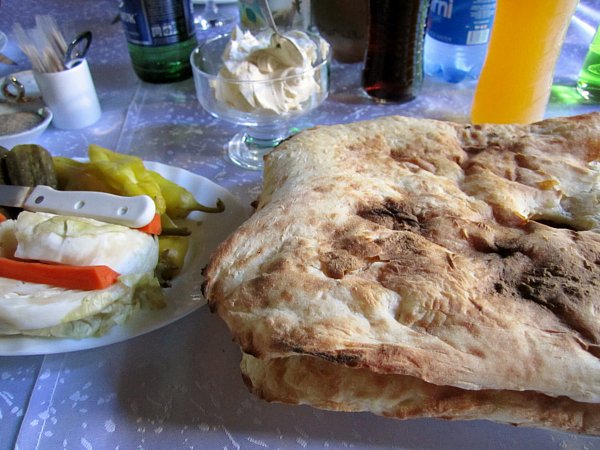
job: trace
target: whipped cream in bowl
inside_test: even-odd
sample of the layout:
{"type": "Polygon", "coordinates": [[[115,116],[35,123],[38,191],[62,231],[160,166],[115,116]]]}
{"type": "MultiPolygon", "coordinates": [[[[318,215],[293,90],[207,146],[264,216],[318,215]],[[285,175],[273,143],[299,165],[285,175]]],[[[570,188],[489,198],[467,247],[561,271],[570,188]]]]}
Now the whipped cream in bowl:
{"type": "Polygon", "coordinates": [[[261,170],[263,156],[281,141],[289,136],[294,120],[319,106],[327,98],[329,86],[330,45],[319,36],[297,30],[285,32],[285,40],[271,30],[252,33],[236,27],[231,34],[216,37],[199,45],[191,55],[197,98],[204,109],[217,118],[246,127],[245,132],[237,134],[228,144],[229,158],[242,167],[261,170]]]}

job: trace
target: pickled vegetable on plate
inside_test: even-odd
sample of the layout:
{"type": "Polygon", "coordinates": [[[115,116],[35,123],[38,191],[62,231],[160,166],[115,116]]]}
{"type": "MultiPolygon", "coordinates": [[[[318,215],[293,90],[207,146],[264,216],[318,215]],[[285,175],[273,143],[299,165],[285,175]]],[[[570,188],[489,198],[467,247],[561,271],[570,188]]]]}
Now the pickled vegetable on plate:
{"type": "Polygon", "coordinates": [[[117,194],[120,189],[115,189],[110,186],[101,175],[99,171],[95,169],[92,165],[65,157],[58,156],[53,158],[54,165],[57,176],[58,188],[62,190],[80,191],[84,190],[106,192],[113,194],[117,194]]]}
{"type": "Polygon", "coordinates": [[[162,286],[168,286],[170,282],[182,269],[189,243],[190,230],[180,226],[177,221],[184,219],[193,211],[200,211],[210,213],[218,213],[224,210],[224,204],[219,198],[214,207],[201,204],[194,198],[193,194],[183,187],[146,168],[142,160],[137,156],[121,154],[91,143],[88,150],[89,162],[81,162],[63,157],[55,157],[54,162],[59,188],[65,190],[91,190],[107,192],[119,195],[148,195],[155,201],[156,211],[161,217],[162,231],[159,237],[160,253],[157,271],[162,286]]]}
{"type": "Polygon", "coordinates": [[[151,179],[154,179],[160,188],[166,203],[166,212],[168,216],[174,219],[179,219],[187,217],[193,211],[198,211],[210,213],[216,213],[224,211],[225,207],[221,199],[217,199],[216,207],[210,207],[200,204],[188,190],[171,181],[154,171],[149,171],[151,179]]]}
{"type": "MultiPolygon", "coordinates": [[[[0,185],[5,184],[9,184],[8,174],[7,173],[5,163],[5,159],[9,151],[5,148],[0,146],[0,185]]],[[[7,218],[11,217],[10,211],[5,208],[0,206],[0,222],[7,219],[7,218]]]]}
{"type": "Polygon", "coordinates": [[[1,146],[0,147],[0,184],[9,184],[8,174],[6,168],[6,158],[9,152],[9,150],[1,146]]]}
{"type": "Polygon", "coordinates": [[[49,152],[44,148],[38,145],[23,144],[14,146],[10,151],[2,151],[2,164],[9,182],[4,181],[5,176],[1,176],[5,184],[28,186],[44,185],[56,188],[57,184],[56,176],[52,158],[49,152]]]}
{"type": "Polygon", "coordinates": [[[159,245],[159,261],[156,270],[161,286],[169,286],[171,281],[179,274],[184,264],[189,245],[189,240],[188,236],[163,235],[158,237],[159,245]]]}
{"type": "Polygon", "coordinates": [[[209,213],[215,213],[224,211],[224,203],[219,199],[214,207],[207,206],[200,204],[188,190],[166,179],[156,172],[145,168],[142,160],[136,156],[120,154],[99,146],[91,144],[88,152],[90,161],[86,163],[78,163],[74,164],[61,157],[54,157],[56,169],[59,174],[59,187],[72,189],[72,185],[82,190],[98,190],[98,185],[102,183],[106,185],[105,191],[121,195],[148,195],[155,201],[157,212],[161,215],[165,213],[174,219],[186,218],[191,211],[201,211],[209,213]]]}
{"type": "MultiPolygon", "coordinates": [[[[0,146],[0,184],[26,186],[46,185],[56,189],[57,186],[57,180],[52,157],[46,149],[38,145],[30,144],[21,144],[15,146],[10,150],[0,146]]],[[[21,208],[6,208],[0,207],[0,214],[7,218],[13,218],[17,216],[21,208]]]]}

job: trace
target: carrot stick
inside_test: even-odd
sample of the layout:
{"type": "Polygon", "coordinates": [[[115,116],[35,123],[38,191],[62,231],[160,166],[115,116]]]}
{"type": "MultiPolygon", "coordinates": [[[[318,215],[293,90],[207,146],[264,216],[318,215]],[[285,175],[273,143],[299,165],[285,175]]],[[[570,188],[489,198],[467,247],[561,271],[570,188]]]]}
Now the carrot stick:
{"type": "Polygon", "coordinates": [[[120,275],[109,267],[104,265],[94,266],[77,266],[26,261],[12,259],[0,257],[0,277],[8,278],[28,282],[44,284],[70,289],[85,290],[96,290],[105,288],[115,283],[120,275]]]}
{"type": "Polygon", "coordinates": [[[8,219],[7,218],[4,214],[3,214],[0,212],[0,223],[8,219]]]}
{"type": "Polygon", "coordinates": [[[159,214],[155,214],[155,215],[151,222],[143,227],[135,228],[134,229],[150,234],[156,235],[160,235],[161,231],[162,231],[161,222],[161,218],[159,214]]]}

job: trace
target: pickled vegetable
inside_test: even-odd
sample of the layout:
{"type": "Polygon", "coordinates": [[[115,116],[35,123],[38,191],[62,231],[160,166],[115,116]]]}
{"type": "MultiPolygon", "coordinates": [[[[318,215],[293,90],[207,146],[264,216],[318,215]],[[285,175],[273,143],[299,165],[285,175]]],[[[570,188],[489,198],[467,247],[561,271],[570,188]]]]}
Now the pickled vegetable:
{"type": "Polygon", "coordinates": [[[55,157],[53,158],[58,184],[58,189],[62,190],[85,191],[96,191],[117,194],[118,190],[113,189],[100,175],[99,171],[95,170],[89,163],[80,162],[66,157],[55,157]]]}
{"type": "Polygon", "coordinates": [[[6,166],[6,158],[8,154],[9,151],[5,148],[0,146],[0,184],[9,184],[9,180],[7,171],[6,166]]]}
{"type": "Polygon", "coordinates": [[[208,207],[199,203],[189,191],[181,186],[163,177],[155,171],[149,171],[150,177],[156,181],[160,188],[165,200],[166,206],[166,211],[167,215],[174,219],[178,219],[187,217],[191,211],[200,211],[210,213],[216,213],[224,211],[225,207],[223,203],[219,198],[215,207],[208,207]]]}
{"type": "Polygon", "coordinates": [[[184,264],[189,245],[189,238],[186,236],[160,236],[159,237],[159,259],[156,270],[157,277],[162,287],[170,286],[171,281],[179,274],[184,264]]]}
{"type": "Polygon", "coordinates": [[[164,198],[159,185],[151,178],[141,159],[133,156],[120,154],[93,144],[90,144],[88,152],[91,167],[98,175],[103,178],[110,188],[116,190],[118,194],[128,196],[143,195],[147,195],[153,199],[155,203],[157,214],[163,214],[166,210],[166,206],[164,198]]]}
{"type": "MultiPolygon", "coordinates": [[[[5,148],[0,146],[0,185],[5,184],[9,184],[8,176],[6,170],[5,162],[5,158],[9,151],[5,148]]],[[[6,208],[0,206],[0,215],[6,219],[12,217],[10,210],[6,208]]],[[[2,219],[0,216],[0,221],[2,221],[2,219]]]]}
{"type": "Polygon", "coordinates": [[[149,195],[155,202],[157,214],[160,214],[162,230],[159,239],[159,262],[156,269],[157,276],[163,286],[169,286],[173,278],[179,274],[183,266],[189,245],[190,230],[179,225],[180,219],[184,219],[193,211],[200,211],[210,213],[218,213],[225,209],[224,203],[218,198],[215,206],[207,206],[199,203],[187,189],[163,177],[156,172],[146,168],[139,157],[118,153],[93,144],[88,149],[89,162],[81,162],[63,157],[55,157],[54,162],[59,188],[65,190],[90,190],[107,192],[119,195],[149,195]]]}
{"type": "Polygon", "coordinates": [[[10,184],[14,185],[29,186],[44,185],[57,188],[57,180],[52,157],[46,149],[38,145],[28,144],[14,146],[4,157],[10,184]]]}
{"type": "Polygon", "coordinates": [[[224,210],[224,203],[219,199],[214,207],[207,206],[200,204],[188,190],[166,179],[156,172],[145,168],[143,162],[139,157],[121,154],[99,146],[91,144],[88,151],[90,162],[82,163],[55,156],[54,161],[61,187],[70,190],[98,190],[121,195],[149,195],[155,202],[157,214],[166,214],[175,219],[184,218],[192,211],[201,211],[209,213],[220,212],[224,210]]]}

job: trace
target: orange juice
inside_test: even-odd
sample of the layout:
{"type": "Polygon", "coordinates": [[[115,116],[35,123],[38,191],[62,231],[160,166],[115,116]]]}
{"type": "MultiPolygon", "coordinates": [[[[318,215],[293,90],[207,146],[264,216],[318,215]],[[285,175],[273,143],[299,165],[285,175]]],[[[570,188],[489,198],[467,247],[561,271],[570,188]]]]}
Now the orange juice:
{"type": "Polygon", "coordinates": [[[553,80],[554,70],[564,37],[578,0],[498,0],[487,56],[475,92],[471,114],[472,123],[530,123],[543,119],[553,80]]]}

